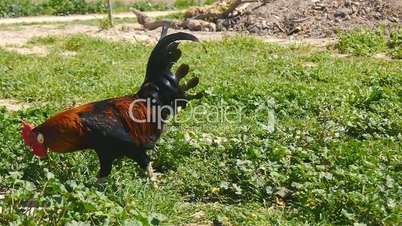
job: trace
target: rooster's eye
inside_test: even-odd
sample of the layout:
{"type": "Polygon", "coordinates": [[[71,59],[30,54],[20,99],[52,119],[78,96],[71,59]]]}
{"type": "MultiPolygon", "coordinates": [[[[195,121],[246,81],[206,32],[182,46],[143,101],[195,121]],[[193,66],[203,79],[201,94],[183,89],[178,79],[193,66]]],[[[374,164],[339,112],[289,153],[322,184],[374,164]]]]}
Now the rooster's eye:
{"type": "Polygon", "coordinates": [[[42,134],[38,134],[37,137],[37,141],[41,144],[45,143],[44,142],[44,138],[42,134]]]}

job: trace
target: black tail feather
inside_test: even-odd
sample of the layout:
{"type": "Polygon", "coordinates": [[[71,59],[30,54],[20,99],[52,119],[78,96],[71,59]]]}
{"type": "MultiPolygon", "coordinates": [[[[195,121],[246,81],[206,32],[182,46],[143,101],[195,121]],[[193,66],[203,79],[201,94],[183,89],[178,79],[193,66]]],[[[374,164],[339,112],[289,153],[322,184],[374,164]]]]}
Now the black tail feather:
{"type": "Polygon", "coordinates": [[[163,74],[170,74],[170,70],[174,63],[176,63],[181,56],[181,52],[178,48],[178,44],[180,44],[175,41],[184,40],[194,41],[198,42],[199,41],[194,35],[187,33],[181,32],[168,35],[161,38],[153,50],[148,60],[146,76],[144,83],[158,80],[163,74]]]}

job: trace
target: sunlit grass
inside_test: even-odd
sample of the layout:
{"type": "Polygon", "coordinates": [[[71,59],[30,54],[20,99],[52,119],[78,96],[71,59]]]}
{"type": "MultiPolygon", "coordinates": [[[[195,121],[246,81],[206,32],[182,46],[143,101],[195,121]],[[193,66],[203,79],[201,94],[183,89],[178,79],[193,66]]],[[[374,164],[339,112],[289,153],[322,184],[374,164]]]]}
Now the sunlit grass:
{"type": "MultiPolygon", "coordinates": [[[[198,90],[204,90],[208,96],[191,104],[196,106],[229,108],[233,112],[239,109],[243,116],[239,121],[230,123],[223,122],[209,123],[207,114],[182,123],[170,122],[152,157],[158,170],[162,175],[159,189],[152,188],[136,164],[129,160],[118,161],[106,185],[98,186],[93,182],[99,166],[93,152],[79,152],[65,155],[51,154],[49,161],[36,160],[23,145],[18,132],[19,120],[24,118],[36,123],[42,122],[52,114],[76,103],[83,103],[136,92],[144,77],[146,62],[153,46],[139,43],[113,42],[77,35],[66,38],[46,37],[32,40],[29,45],[45,45],[53,49],[47,57],[24,56],[0,49],[0,97],[16,99],[41,105],[24,111],[13,113],[3,109],[0,114],[0,182],[1,188],[14,192],[1,203],[4,212],[0,217],[2,223],[15,222],[35,224],[45,221],[62,224],[75,220],[99,224],[108,219],[111,224],[132,224],[136,220],[145,224],[160,222],[169,225],[221,222],[234,225],[305,224],[351,224],[356,223],[397,225],[401,223],[402,174],[401,169],[402,155],[401,151],[402,117],[401,111],[402,63],[396,60],[380,60],[367,57],[335,58],[331,50],[321,50],[303,46],[284,47],[241,36],[201,44],[187,43],[182,44],[183,55],[179,63],[187,63],[192,68],[189,77],[197,75],[201,81],[198,90]],[[18,212],[17,207],[30,198],[39,199],[41,206],[48,206],[31,216],[18,212]],[[267,111],[275,114],[274,131],[267,127],[267,111]],[[75,56],[65,57],[61,53],[66,50],[75,52],[75,56]]],[[[178,119],[186,118],[192,113],[190,108],[179,112],[178,119]]]]}

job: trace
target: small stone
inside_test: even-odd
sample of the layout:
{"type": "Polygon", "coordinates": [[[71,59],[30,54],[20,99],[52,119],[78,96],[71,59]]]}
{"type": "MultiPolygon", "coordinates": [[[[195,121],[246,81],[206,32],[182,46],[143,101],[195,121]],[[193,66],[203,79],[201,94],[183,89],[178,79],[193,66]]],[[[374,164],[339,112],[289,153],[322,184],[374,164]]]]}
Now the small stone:
{"type": "Polygon", "coordinates": [[[268,27],[268,22],[264,20],[261,22],[261,28],[263,29],[267,29],[268,27]]]}
{"type": "Polygon", "coordinates": [[[297,33],[301,31],[302,30],[300,26],[296,26],[295,28],[288,33],[289,36],[297,33]]]}
{"type": "Polygon", "coordinates": [[[355,1],[354,1],[350,4],[357,6],[361,5],[360,4],[359,2],[355,1]]]}
{"type": "Polygon", "coordinates": [[[352,14],[357,12],[358,10],[356,6],[354,4],[351,8],[352,10],[352,14]]]}
{"type": "Polygon", "coordinates": [[[389,21],[394,22],[398,22],[398,19],[396,17],[392,16],[391,16],[387,18],[389,21]]]}
{"type": "Polygon", "coordinates": [[[206,215],[204,211],[203,213],[202,209],[201,211],[197,212],[193,215],[193,219],[195,220],[199,220],[205,218],[206,215]]]}
{"type": "Polygon", "coordinates": [[[227,22],[226,24],[224,19],[218,19],[216,22],[216,27],[217,31],[226,30],[227,25],[228,26],[227,22]]]}
{"type": "Polygon", "coordinates": [[[258,33],[259,31],[259,30],[258,26],[251,26],[253,27],[249,27],[248,30],[249,32],[254,33],[258,33]]]}
{"type": "Polygon", "coordinates": [[[343,18],[350,14],[351,12],[352,11],[346,8],[339,8],[339,10],[338,8],[334,14],[335,17],[338,17],[343,18]]]}
{"type": "Polygon", "coordinates": [[[315,10],[320,10],[321,11],[325,9],[327,7],[323,4],[315,4],[312,8],[315,10]]]}
{"type": "Polygon", "coordinates": [[[381,13],[377,12],[376,14],[375,12],[374,18],[378,20],[379,20],[383,19],[383,15],[381,13]]]}

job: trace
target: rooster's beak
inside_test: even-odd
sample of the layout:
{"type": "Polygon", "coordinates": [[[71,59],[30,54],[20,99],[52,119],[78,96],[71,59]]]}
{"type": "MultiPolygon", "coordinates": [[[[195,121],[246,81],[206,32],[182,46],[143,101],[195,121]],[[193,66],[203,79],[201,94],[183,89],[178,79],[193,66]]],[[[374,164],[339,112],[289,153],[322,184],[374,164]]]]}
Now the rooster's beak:
{"type": "Polygon", "coordinates": [[[32,149],[32,153],[42,160],[47,158],[47,150],[46,146],[43,145],[31,140],[32,132],[34,128],[34,126],[24,120],[22,120],[21,136],[22,136],[24,143],[32,149]]]}

